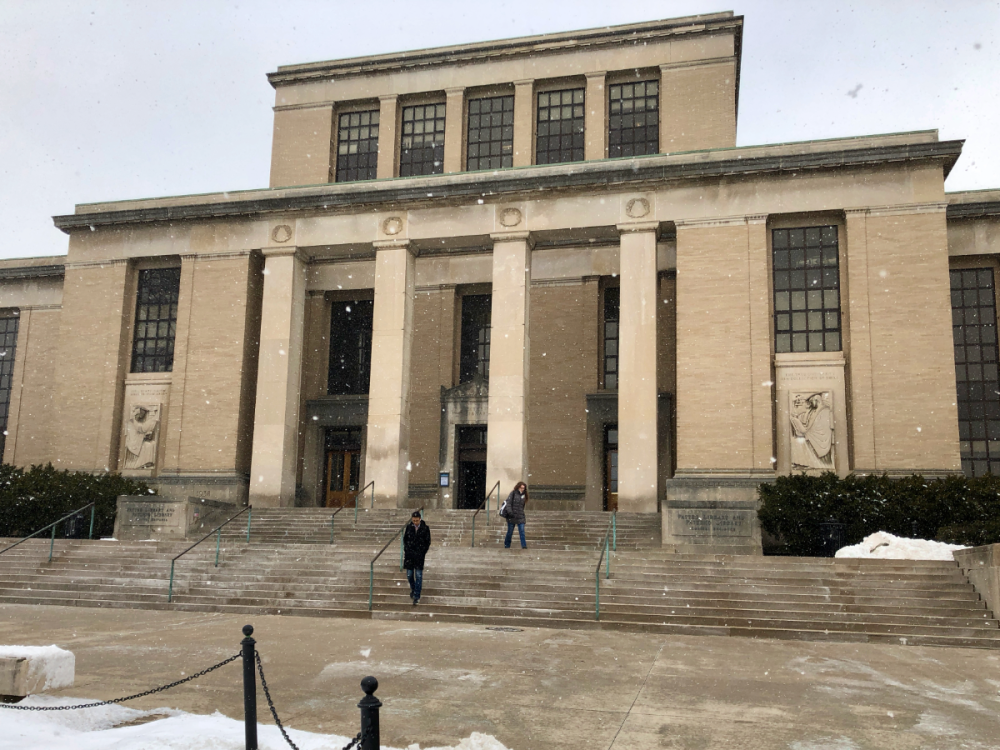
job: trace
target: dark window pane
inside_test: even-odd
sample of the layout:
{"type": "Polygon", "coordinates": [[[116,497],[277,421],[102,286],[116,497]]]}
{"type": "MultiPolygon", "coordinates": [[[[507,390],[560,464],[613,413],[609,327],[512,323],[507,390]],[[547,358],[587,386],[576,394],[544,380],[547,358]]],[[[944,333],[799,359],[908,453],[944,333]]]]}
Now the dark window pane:
{"type": "Polygon", "coordinates": [[[469,171],[504,168],[512,166],[513,144],[513,127],[499,127],[509,119],[512,124],[512,114],[503,116],[499,112],[513,112],[514,95],[507,95],[473,100],[469,101],[467,167],[469,171]]]}
{"type": "Polygon", "coordinates": [[[133,333],[131,372],[172,372],[174,342],[177,314],[177,303],[179,295],[180,268],[140,270],[138,275],[136,312],[133,333]]]}
{"type": "Polygon", "coordinates": [[[8,414],[12,388],[12,376],[15,359],[17,339],[19,324],[19,312],[0,317],[0,373],[4,373],[0,379],[0,461],[2,461],[5,448],[5,437],[8,425],[8,414]]]}
{"type": "Polygon", "coordinates": [[[340,182],[375,179],[377,166],[379,123],[379,110],[373,110],[365,112],[345,113],[339,116],[338,141],[335,181],[340,182]]]}
{"type": "Polygon", "coordinates": [[[605,389],[617,389],[617,382],[619,342],[620,287],[608,287],[604,289],[603,302],[604,338],[604,358],[603,369],[605,389]]]}
{"type": "Polygon", "coordinates": [[[775,346],[777,352],[798,351],[839,351],[841,347],[839,303],[839,270],[838,235],[836,226],[820,226],[791,229],[772,229],[775,346]],[[789,309],[793,311],[790,317],[783,313],[789,309]]]}
{"type": "Polygon", "coordinates": [[[659,153],[658,100],[654,81],[610,87],[609,107],[611,113],[642,111],[649,113],[648,117],[629,115],[625,117],[609,117],[608,157],[613,158],[659,153]]]}
{"type": "Polygon", "coordinates": [[[543,164],[579,161],[584,160],[584,146],[583,137],[584,127],[583,88],[563,91],[540,93],[537,100],[536,164],[543,164]],[[548,128],[544,133],[550,134],[543,137],[543,128],[546,123],[548,128]],[[558,134],[562,137],[551,137],[558,134]]]}
{"type": "Polygon", "coordinates": [[[401,136],[400,169],[400,176],[413,176],[443,173],[444,139],[445,105],[441,104],[409,107],[403,107],[403,124],[401,136]]]}
{"type": "Polygon", "coordinates": [[[460,383],[470,382],[476,379],[489,380],[492,294],[484,295],[464,295],[461,299],[460,383]]]}
{"type": "Polygon", "coordinates": [[[329,368],[328,373],[328,395],[367,394],[369,390],[373,318],[373,300],[368,300],[335,301],[331,308],[329,368]]]}

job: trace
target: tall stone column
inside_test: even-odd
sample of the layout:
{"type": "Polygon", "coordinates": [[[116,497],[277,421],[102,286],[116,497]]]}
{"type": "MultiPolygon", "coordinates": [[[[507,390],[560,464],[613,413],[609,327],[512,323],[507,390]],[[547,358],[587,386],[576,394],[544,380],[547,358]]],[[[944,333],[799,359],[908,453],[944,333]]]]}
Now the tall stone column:
{"type": "Polygon", "coordinates": [[[250,503],[259,507],[290,507],[294,505],[296,479],[299,421],[299,395],[301,372],[306,282],[306,265],[300,251],[296,247],[264,248],[265,262],[256,400],[251,460],[250,503]]]}
{"type": "Polygon", "coordinates": [[[463,150],[464,114],[464,87],[446,88],[446,106],[445,129],[444,158],[443,169],[444,173],[453,173],[463,171],[464,167],[462,158],[463,150]]]}
{"type": "Polygon", "coordinates": [[[490,489],[499,480],[501,494],[505,496],[519,480],[528,482],[527,427],[528,389],[530,352],[529,321],[532,241],[528,232],[505,232],[492,235],[493,245],[492,296],[487,445],[487,485],[490,489]]]}
{"type": "Polygon", "coordinates": [[[380,97],[378,155],[376,175],[378,179],[395,177],[396,153],[398,140],[396,124],[398,95],[387,95],[380,97]]]}
{"type": "Polygon", "coordinates": [[[514,142],[513,167],[532,165],[534,161],[533,147],[534,143],[534,79],[514,81],[515,90],[514,111],[514,142]]]}
{"type": "Polygon", "coordinates": [[[752,471],[766,474],[774,470],[776,461],[774,446],[774,396],[771,349],[771,335],[772,323],[770,297],[770,284],[768,268],[767,215],[746,216],[747,228],[747,263],[749,286],[749,302],[750,365],[752,412],[752,471]]]}
{"type": "Polygon", "coordinates": [[[372,350],[367,429],[365,474],[367,481],[374,481],[375,507],[404,507],[408,494],[409,470],[409,404],[415,273],[415,259],[408,240],[376,240],[376,264],[372,340],[372,350]]]}
{"type": "Polygon", "coordinates": [[[847,380],[851,401],[851,431],[853,439],[853,468],[860,473],[873,472],[880,468],[876,462],[872,346],[870,324],[868,243],[867,234],[867,209],[846,210],[846,253],[841,253],[841,257],[846,259],[846,267],[841,272],[842,283],[841,302],[844,347],[847,361],[847,380]]]}
{"type": "Polygon", "coordinates": [[[605,85],[606,71],[586,73],[585,114],[585,160],[597,160],[605,158],[607,149],[606,96],[605,85]]]}
{"type": "Polygon", "coordinates": [[[619,456],[618,461],[618,506],[620,511],[652,513],[658,510],[658,483],[657,414],[658,402],[656,365],[657,353],[657,274],[656,251],[658,223],[653,220],[618,225],[620,236],[620,317],[618,407],[619,456]]]}

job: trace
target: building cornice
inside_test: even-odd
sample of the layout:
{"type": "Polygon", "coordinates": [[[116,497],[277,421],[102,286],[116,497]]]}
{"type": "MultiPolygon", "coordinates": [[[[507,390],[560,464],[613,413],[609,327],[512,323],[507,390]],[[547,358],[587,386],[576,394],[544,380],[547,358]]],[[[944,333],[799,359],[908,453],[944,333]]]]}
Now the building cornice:
{"type": "Polygon", "coordinates": [[[570,164],[526,167],[494,172],[459,173],[428,177],[402,178],[302,187],[251,191],[235,196],[201,196],[185,204],[169,198],[170,205],[138,207],[115,209],[112,204],[103,204],[100,210],[53,217],[55,225],[66,233],[79,229],[139,224],[324,211],[364,206],[368,211],[415,207],[466,198],[518,196],[545,191],[595,188],[652,189],[665,182],[786,173],[843,168],[876,167],[899,162],[940,161],[946,176],[960,155],[963,141],[894,142],[872,145],[836,148],[837,143],[804,143],[801,151],[789,152],[789,146],[750,147],[678,154],[662,154],[632,159],[618,159],[570,164]]]}
{"type": "Polygon", "coordinates": [[[978,218],[993,216],[1000,216],[1000,201],[985,201],[981,202],[961,203],[949,203],[946,210],[948,220],[955,219],[978,218]]]}
{"type": "Polygon", "coordinates": [[[0,268],[0,280],[22,280],[48,278],[62,278],[65,274],[65,264],[50,264],[52,265],[27,266],[0,268]]]}

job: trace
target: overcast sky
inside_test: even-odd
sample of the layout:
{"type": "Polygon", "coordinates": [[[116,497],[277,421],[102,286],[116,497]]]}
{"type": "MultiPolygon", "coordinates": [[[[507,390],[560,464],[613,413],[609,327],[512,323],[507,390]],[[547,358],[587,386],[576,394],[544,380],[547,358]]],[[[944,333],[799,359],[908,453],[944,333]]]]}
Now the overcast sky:
{"type": "Polygon", "coordinates": [[[0,171],[0,226],[4,227],[0,258],[65,254],[68,238],[52,226],[51,215],[71,213],[76,203],[267,187],[274,92],[264,75],[282,65],[643,21],[725,10],[745,16],[738,131],[738,146],[937,128],[942,139],[966,139],[964,153],[947,182],[948,191],[1000,187],[1000,0],[801,2],[599,1],[499,0],[494,2],[291,0],[117,2],[34,0],[0,0],[0,171]]]}

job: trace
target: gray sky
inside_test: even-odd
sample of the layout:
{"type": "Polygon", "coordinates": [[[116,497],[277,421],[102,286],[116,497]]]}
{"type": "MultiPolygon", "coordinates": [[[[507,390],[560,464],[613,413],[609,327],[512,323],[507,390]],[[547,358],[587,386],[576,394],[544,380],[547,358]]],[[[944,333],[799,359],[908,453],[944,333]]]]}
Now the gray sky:
{"type": "Polygon", "coordinates": [[[280,0],[132,2],[0,0],[0,171],[0,225],[5,227],[0,257],[20,257],[66,253],[67,237],[52,226],[51,215],[71,213],[76,203],[264,187],[268,186],[273,93],[264,75],[282,65],[729,10],[746,16],[737,142],[739,146],[937,128],[943,139],[966,138],[964,153],[947,183],[948,190],[1000,188],[1000,0],[809,2],[717,2],[649,0],[640,3],[531,0],[434,2],[280,0]]]}

